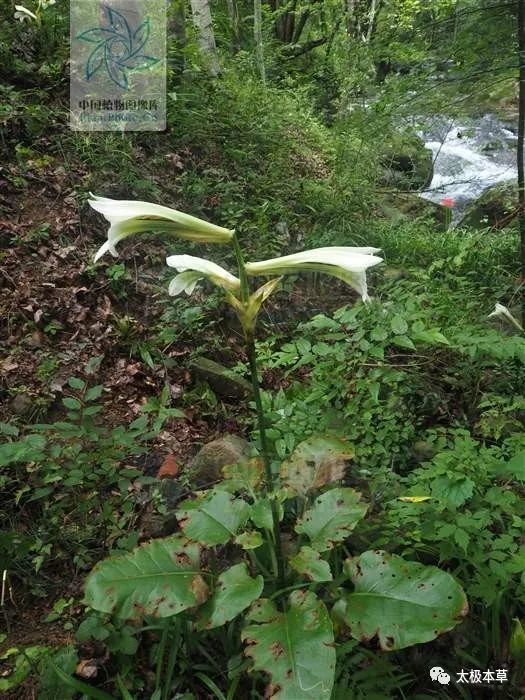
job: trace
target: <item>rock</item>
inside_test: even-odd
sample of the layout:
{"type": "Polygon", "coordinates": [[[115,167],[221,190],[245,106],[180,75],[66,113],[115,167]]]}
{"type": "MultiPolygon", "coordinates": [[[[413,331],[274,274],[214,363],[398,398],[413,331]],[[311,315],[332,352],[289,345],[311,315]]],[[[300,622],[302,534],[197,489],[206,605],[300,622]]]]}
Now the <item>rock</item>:
{"type": "Polygon", "coordinates": [[[433,158],[432,151],[426,148],[423,140],[416,135],[396,133],[390,136],[388,145],[380,160],[385,169],[381,184],[395,187],[401,190],[423,190],[430,185],[433,175],[433,158]]]}
{"type": "Polygon", "coordinates": [[[231,370],[217,362],[205,357],[199,357],[194,360],[192,364],[192,368],[197,378],[208,383],[212,390],[220,397],[240,400],[245,398],[251,394],[252,390],[251,384],[246,380],[233,374],[231,370]]]}
{"type": "Polygon", "coordinates": [[[424,462],[429,461],[433,458],[438,451],[434,445],[422,440],[420,440],[415,442],[412,446],[411,453],[413,458],[415,462],[420,463],[424,462]]]}
{"type": "Polygon", "coordinates": [[[30,411],[34,405],[34,399],[26,393],[23,392],[18,394],[11,400],[10,405],[10,409],[15,415],[22,416],[27,415],[30,411]]]}
{"type": "Polygon", "coordinates": [[[447,227],[448,215],[446,208],[438,204],[422,198],[414,193],[404,192],[398,193],[389,193],[384,195],[379,201],[377,214],[381,217],[389,220],[393,223],[401,223],[404,221],[408,221],[420,219],[429,220],[437,224],[439,229],[443,230],[447,227]]]}
{"type": "Polygon", "coordinates": [[[471,227],[480,229],[489,227],[499,229],[504,228],[514,222],[514,215],[518,201],[517,184],[511,181],[493,186],[484,191],[481,196],[468,206],[461,220],[457,227],[471,227]]]}
{"type": "Polygon", "coordinates": [[[482,152],[492,152],[502,150],[506,147],[506,144],[503,140],[495,139],[484,144],[481,149],[482,152]]]}
{"type": "Polygon", "coordinates": [[[223,478],[222,469],[225,465],[246,463],[250,457],[250,447],[248,442],[244,439],[236,435],[231,434],[227,434],[219,438],[212,441],[203,446],[189,465],[190,477],[196,484],[209,486],[223,478]]]}

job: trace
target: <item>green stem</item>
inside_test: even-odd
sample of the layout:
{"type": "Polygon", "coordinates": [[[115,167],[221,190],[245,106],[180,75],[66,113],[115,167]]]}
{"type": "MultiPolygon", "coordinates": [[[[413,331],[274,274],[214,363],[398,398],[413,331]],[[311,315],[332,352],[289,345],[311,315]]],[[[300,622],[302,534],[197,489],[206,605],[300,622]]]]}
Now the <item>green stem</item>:
{"type": "MultiPolygon", "coordinates": [[[[273,493],[275,489],[275,478],[272,472],[270,453],[265,427],[265,420],[257,368],[257,359],[254,338],[246,334],[246,346],[250,369],[254,400],[256,407],[261,451],[266,477],[265,494],[273,493]]],[[[273,526],[273,537],[277,563],[276,574],[281,587],[284,581],[284,562],[280,532],[278,504],[275,499],[270,498],[271,505],[273,526]]],[[[239,271],[241,300],[244,304],[248,304],[250,293],[249,284],[243,255],[235,233],[232,240],[239,271]]]]}
{"type": "Polygon", "coordinates": [[[161,688],[162,671],[163,671],[165,652],[169,634],[170,620],[168,619],[164,624],[162,631],[161,638],[157,650],[156,670],[155,679],[155,691],[159,692],[161,688]]]}

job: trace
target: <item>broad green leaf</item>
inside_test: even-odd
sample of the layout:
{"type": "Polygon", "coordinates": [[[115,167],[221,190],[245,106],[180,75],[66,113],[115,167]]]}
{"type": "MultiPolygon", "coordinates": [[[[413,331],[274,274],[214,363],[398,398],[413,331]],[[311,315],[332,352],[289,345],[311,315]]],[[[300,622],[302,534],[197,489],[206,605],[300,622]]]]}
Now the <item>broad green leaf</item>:
{"type": "Polygon", "coordinates": [[[336,488],[326,492],[317,498],[312,506],[297,523],[294,530],[300,534],[306,534],[310,539],[312,548],[320,552],[332,549],[335,544],[344,540],[364,516],[368,506],[360,501],[360,494],[351,488],[336,488]]]}
{"type": "Polygon", "coordinates": [[[263,544],[263,537],[259,531],[247,531],[235,536],[234,543],[242,547],[243,549],[248,550],[255,549],[259,547],[263,544]]]}
{"type": "Polygon", "coordinates": [[[222,470],[225,480],[222,485],[227,490],[233,492],[254,491],[263,479],[264,473],[264,466],[261,458],[253,458],[243,463],[224,466],[222,470]]]}
{"type": "Polygon", "coordinates": [[[264,579],[260,575],[253,578],[249,575],[248,569],[245,563],[240,563],[221,573],[218,579],[214,594],[199,611],[197,625],[198,629],[210,629],[221,626],[236,617],[261,595],[264,585],[264,579]]]}
{"type": "Polygon", "coordinates": [[[272,530],[273,526],[272,509],[270,500],[267,498],[261,498],[254,503],[251,507],[250,514],[250,518],[255,525],[259,528],[272,530]]]}
{"type": "Polygon", "coordinates": [[[77,399],[72,397],[65,397],[62,401],[63,404],[68,408],[74,410],[79,410],[83,407],[82,406],[81,402],[77,399]]]}
{"type": "Polygon", "coordinates": [[[432,496],[441,500],[447,502],[448,507],[457,508],[470,499],[474,491],[475,484],[471,479],[462,476],[450,477],[447,475],[443,475],[434,480],[431,487],[432,496]]]}
{"type": "Polygon", "coordinates": [[[404,335],[395,336],[392,340],[392,343],[397,346],[403,348],[414,350],[417,349],[413,342],[408,336],[404,335]]]}
{"type": "Polygon", "coordinates": [[[83,380],[77,377],[72,377],[68,379],[68,385],[72,388],[76,390],[82,390],[85,388],[86,384],[83,380]]]}
{"type": "Polygon", "coordinates": [[[175,615],[186,609],[202,604],[208,598],[208,588],[201,574],[200,565],[201,546],[179,535],[151,541],[126,554],[109,558],[96,565],[86,580],[85,593],[85,603],[95,610],[127,619],[141,619],[145,614],[163,618],[175,615]]]}
{"type": "MultiPolygon", "coordinates": [[[[250,519],[259,529],[273,529],[272,500],[269,498],[265,497],[263,498],[259,498],[250,508],[250,519]]],[[[284,515],[284,509],[281,502],[286,499],[287,496],[283,490],[280,489],[272,494],[272,498],[277,502],[277,506],[279,521],[281,521],[284,515]]]]}
{"type": "Polygon", "coordinates": [[[20,649],[18,648],[10,648],[0,657],[0,661],[14,660],[14,669],[7,675],[0,676],[0,691],[7,691],[16,687],[26,679],[28,675],[32,672],[38,662],[49,653],[49,647],[37,645],[20,649]]]}
{"type": "Polygon", "coordinates": [[[225,491],[212,491],[204,497],[183,502],[182,507],[176,511],[176,516],[180,526],[186,535],[191,539],[210,546],[224,544],[234,537],[239,530],[247,522],[250,512],[250,506],[241,499],[237,499],[225,491]]]}
{"type": "Polygon", "coordinates": [[[312,592],[296,590],[290,595],[288,609],[281,613],[272,602],[265,599],[255,602],[247,616],[248,621],[253,623],[243,630],[242,639],[247,645],[244,653],[253,659],[253,669],[265,672],[271,676],[271,683],[267,689],[265,697],[277,700],[321,700],[330,698],[334,679],[336,657],[332,624],[324,604],[312,592]]]}
{"type": "Polygon", "coordinates": [[[344,570],[354,585],[354,591],[344,597],[344,620],[354,638],[363,641],[371,640],[377,635],[382,650],[394,650],[429,641],[459,624],[468,611],[468,604],[463,590],[451,575],[435,567],[408,561],[399,556],[380,551],[368,551],[357,557],[346,560],[344,570]]]}
{"type": "Polygon", "coordinates": [[[406,320],[400,315],[394,315],[391,321],[391,328],[394,334],[399,335],[404,335],[408,330],[408,324],[406,320]]]}
{"type": "MultiPolygon", "coordinates": [[[[75,697],[76,691],[72,688],[63,684],[55,672],[53,666],[49,664],[44,659],[40,680],[38,695],[39,700],[69,700],[75,697]]],[[[68,645],[60,649],[51,656],[50,660],[61,668],[67,675],[72,676],[75,672],[78,660],[77,652],[74,646],[68,645]]]]}
{"type": "Polygon", "coordinates": [[[347,443],[335,437],[316,436],[301,442],[296,448],[288,460],[282,463],[280,471],[283,486],[289,488],[298,495],[305,496],[309,491],[318,489],[329,483],[340,480],[344,477],[345,469],[345,460],[351,459],[354,455],[353,451],[347,443]]]}
{"type": "Polygon", "coordinates": [[[321,559],[320,553],[310,547],[302,546],[297,554],[289,559],[290,564],[294,570],[303,575],[311,581],[329,581],[333,578],[328,561],[321,559]]]}
{"type": "Polygon", "coordinates": [[[498,465],[495,472],[499,475],[510,478],[517,481],[525,482],[525,450],[513,456],[510,460],[505,463],[498,465]]]}

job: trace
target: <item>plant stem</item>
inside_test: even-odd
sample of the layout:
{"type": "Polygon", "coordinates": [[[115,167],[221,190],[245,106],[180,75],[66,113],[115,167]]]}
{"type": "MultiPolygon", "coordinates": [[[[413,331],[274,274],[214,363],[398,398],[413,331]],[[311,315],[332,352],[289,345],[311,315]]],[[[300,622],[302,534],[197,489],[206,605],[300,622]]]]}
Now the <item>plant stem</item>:
{"type": "Polygon", "coordinates": [[[162,672],[164,664],[164,659],[169,632],[170,622],[171,622],[169,618],[164,624],[162,631],[161,636],[157,650],[156,670],[155,679],[155,691],[160,691],[161,687],[162,672]]]}
{"type": "MultiPolygon", "coordinates": [[[[275,489],[275,478],[272,472],[270,454],[265,427],[265,419],[257,368],[257,358],[254,337],[245,333],[246,346],[249,363],[253,393],[256,409],[261,451],[265,472],[265,494],[271,494],[275,489]]],[[[276,573],[280,586],[284,584],[284,562],[280,532],[278,504],[275,499],[270,498],[273,526],[273,538],[277,562],[276,573]]],[[[239,272],[241,300],[244,304],[248,303],[250,294],[249,284],[242,252],[236,234],[234,233],[232,241],[238,265],[239,272]]]]}

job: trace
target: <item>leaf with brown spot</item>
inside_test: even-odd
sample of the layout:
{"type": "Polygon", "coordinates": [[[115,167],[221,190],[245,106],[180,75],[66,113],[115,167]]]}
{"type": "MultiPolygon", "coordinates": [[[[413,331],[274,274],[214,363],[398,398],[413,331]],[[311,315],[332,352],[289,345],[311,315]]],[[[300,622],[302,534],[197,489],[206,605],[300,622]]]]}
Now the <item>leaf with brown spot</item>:
{"type": "Polygon", "coordinates": [[[289,597],[287,609],[283,612],[279,612],[272,601],[264,599],[254,604],[246,617],[251,624],[242,631],[242,639],[246,643],[245,654],[253,659],[253,669],[267,673],[271,677],[264,696],[276,700],[330,700],[334,679],[336,658],[332,626],[327,610],[322,601],[311,591],[294,591],[289,597]]]}
{"type": "Polygon", "coordinates": [[[222,572],[218,578],[214,594],[200,610],[197,625],[197,629],[212,629],[223,625],[236,617],[259,597],[263,589],[264,579],[260,575],[254,578],[249,575],[248,569],[245,563],[239,563],[222,572]]]}
{"type": "Polygon", "coordinates": [[[289,559],[290,564],[294,570],[303,575],[310,581],[329,581],[333,579],[329,563],[322,559],[319,552],[307,546],[302,546],[297,554],[289,559]]]}
{"type": "Polygon", "coordinates": [[[402,557],[379,551],[368,551],[357,557],[346,560],[344,570],[354,586],[354,592],[343,594],[344,606],[343,618],[354,638],[365,642],[377,636],[382,649],[387,650],[401,649],[416,644],[427,642],[455,627],[469,611],[465,594],[461,587],[450,574],[433,566],[427,566],[414,562],[405,561],[402,557]]]}
{"type": "Polygon", "coordinates": [[[176,512],[178,523],[188,537],[194,540],[210,546],[224,544],[234,537],[248,519],[250,512],[249,504],[239,498],[235,498],[224,491],[211,491],[203,497],[195,499],[184,501],[176,512]]]}
{"type": "Polygon", "coordinates": [[[326,484],[341,480],[345,477],[346,461],[353,458],[354,452],[346,442],[338,438],[327,436],[316,436],[301,442],[296,448],[288,460],[284,461],[281,466],[280,471],[283,486],[290,489],[295,494],[304,496],[310,491],[319,489],[326,484]]]}
{"type": "Polygon", "coordinates": [[[360,499],[360,494],[351,488],[336,488],[322,494],[314,502],[295,526],[295,531],[300,534],[306,534],[310,540],[311,547],[320,552],[326,551],[333,548],[334,544],[341,542],[348,537],[356,525],[365,516],[368,507],[360,499]]]}
{"type": "Polygon", "coordinates": [[[186,609],[202,604],[207,598],[208,590],[200,569],[201,546],[179,535],[169,537],[151,541],[126,554],[107,558],[96,566],[88,576],[85,587],[85,603],[95,610],[130,620],[139,620],[146,615],[158,617],[169,617],[186,609]]]}

